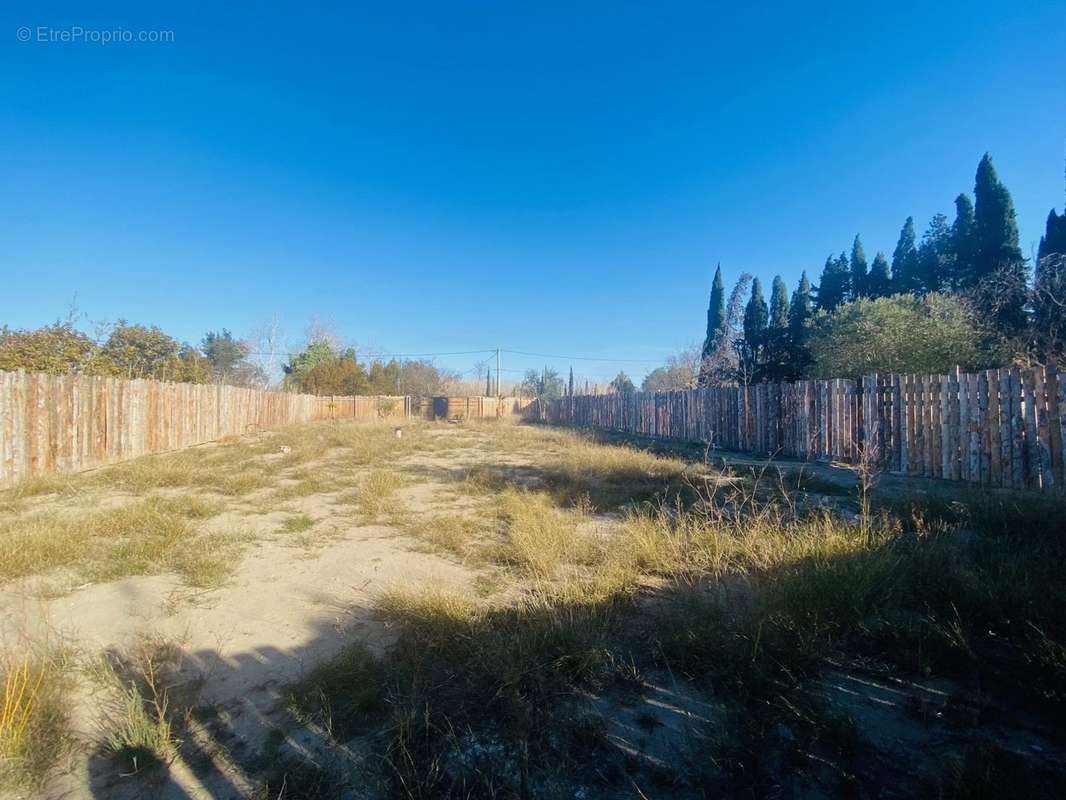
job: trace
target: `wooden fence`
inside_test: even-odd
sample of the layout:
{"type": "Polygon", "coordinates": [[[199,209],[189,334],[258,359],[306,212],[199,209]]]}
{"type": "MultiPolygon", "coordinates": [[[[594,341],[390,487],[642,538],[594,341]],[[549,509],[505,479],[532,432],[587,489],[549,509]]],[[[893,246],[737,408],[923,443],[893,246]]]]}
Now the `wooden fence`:
{"type": "Polygon", "coordinates": [[[0,485],[53,472],[68,472],[116,462],[146,454],[184,448],[229,436],[288,424],[336,418],[374,418],[380,416],[407,416],[410,412],[410,397],[325,397],[250,389],[222,385],[172,383],[72,375],[51,375],[0,371],[0,485]]]}
{"type": "Polygon", "coordinates": [[[529,398],[512,397],[462,396],[436,396],[421,399],[414,411],[416,415],[428,420],[462,418],[466,419],[483,418],[492,418],[519,415],[534,401],[529,398]]]}
{"type": "Polygon", "coordinates": [[[535,409],[542,420],[557,424],[593,427],[661,438],[705,443],[717,448],[758,454],[857,463],[866,448],[890,471],[900,474],[978,483],[993,486],[1063,492],[1066,443],[1066,378],[1054,368],[1003,368],[965,375],[957,370],[948,375],[868,375],[860,381],[828,380],[708,388],[665,393],[566,397],[535,409]]]}

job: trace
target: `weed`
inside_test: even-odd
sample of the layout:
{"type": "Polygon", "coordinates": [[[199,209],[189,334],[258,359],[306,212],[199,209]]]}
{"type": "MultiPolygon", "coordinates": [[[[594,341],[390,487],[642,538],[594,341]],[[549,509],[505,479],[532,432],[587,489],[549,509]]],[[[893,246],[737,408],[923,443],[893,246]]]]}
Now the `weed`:
{"type": "Polygon", "coordinates": [[[305,513],[289,516],[282,524],[281,527],[282,532],[289,533],[299,533],[304,532],[312,528],[315,524],[315,520],[309,515],[305,513]]]}
{"type": "Polygon", "coordinates": [[[405,484],[403,477],[395,471],[382,469],[373,469],[363,477],[355,490],[340,496],[339,502],[354,506],[359,513],[370,520],[374,520],[380,517],[397,511],[394,501],[394,493],[405,484]]]}
{"type": "Polygon", "coordinates": [[[66,687],[68,683],[53,655],[25,653],[21,656],[11,655],[0,661],[0,684],[3,688],[2,703],[0,707],[0,785],[30,790],[38,788],[52,770],[62,764],[71,742],[66,713],[66,687]]]}
{"type": "Polygon", "coordinates": [[[324,730],[330,737],[343,741],[367,730],[370,724],[378,719],[385,709],[384,694],[384,674],[382,666],[361,643],[354,643],[332,660],[316,667],[288,689],[287,708],[301,723],[314,725],[324,730]]]}

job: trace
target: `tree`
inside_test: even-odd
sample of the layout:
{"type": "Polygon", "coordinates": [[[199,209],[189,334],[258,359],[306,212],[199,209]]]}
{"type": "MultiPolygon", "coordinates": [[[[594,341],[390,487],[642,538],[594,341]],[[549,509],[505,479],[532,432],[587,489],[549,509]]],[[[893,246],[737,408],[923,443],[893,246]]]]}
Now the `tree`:
{"type": "Polygon", "coordinates": [[[702,353],[703,358],[710,356],[715,348],[720,342],[719,334],[726,322],[726,314],[724,285],[719,264],[716,269],[712,285],[707,315],[706,335],[702,353]]]}
{"type": "Polygon", "coordinates": [[[951,228],[948,224],[946,215],[937,213],[932,219],[922,239],[917,255],[923,291],[935,292],[950,288],[953,282],[954,269],[954,254],[951,228]]]}
{"type": "Polygon", "coordinates": [[[955,198],[956,217],[952,225],[951,233],[953,261],[953,270],[949,287],[955,291],[971,287],[975,284],[976,229],[973,203],[966,193],[961,193],[955,198]]]}
{"type": "Polygon", "coordinates": [[[367,394],[368,382],[366,372],[350,353],[318,362],[302,373],[296,381],[297,388],[302,392],[318,395],[332,395],[343,396],[367,394]]]}
{"type": "Polygon", "coordinates": [[[989,154],[985,153],[977,168],[974,193],[975,200],[974,213],[976,242],[973,271],[975,285],[1006,267],[1011,267],[1025,261],[1020,248],[1014,207],[1010,193],[999,179],[989,154]]]}
{"type": "Polygon", "coordinates": [[[920,269],[917,250],[913,217],[908,216],[905,221],[892,257],[892,270],[893,282],[892,289],[894,293],[922,293],[925,288],[920,269]]]}
{"type": "Polygon", "coordinates": [[[557,372],[545,366],[540,372],[534,369],[527,370],[521,386],[524,393],[541,401],[547,401],[557,399],[562,396],[564,383],[557,372]]]}
{"type": "Polygon", "coordinates": [[[574,375],[573,368],[571,365],[569,369],[568,392],[568,396],[573,397],[574,395],[574,375]]]}
{"type": "Polygon", "coordinates": [[[692,387],[692,378],[691,371],[681,366],[661,366],[649,372],[642,382],[641,390],[647,392],[663,392],[684,390],[692,387]]]}
{"type": "Polygon", "coordinates": [[[983,368],[995,362],[997,355],[982,348],[984,333],[974,312],[966,303],[956,296],[932,293],[922,298],[909,294],[850,303],[831,313],[819,312],[812,324],[810,346],[814,361],[812,375],[818,378],[858,377],[871,372],[898,373],[944,373],[957,364],[967,370],[983,368]]]}
{"type": "Polygon", "coordinates": [[[747,273],[742,273],[731,291],[726,308],[725,324],[720,328],[710,353],[701,357],[698,375],[698,383],[700,387],[714,386],[737,379],[739,372],[738,349],[737,342],[743,342],[744,298],[753,277],[747,273]]]}
{"type": "Polygon", "coordinates": [[[209,366],[211,379],[221,383],[244,386],[259,385],[266,383],[267,377],[256,365],[249,362],[248,357],[251,348],[244,342],[234,339],[229,330],[223,328],[220,333],[208,332],[203,338],[200,349],[209,366]]]}
{"type": "Polygon", "coordinates": [[[213,376],[210,362],[201,352],[189,344],[184,342],[179,351],[178,356],[173,366],[173,375],[170,379],[178,382],[193,383],[206,383],[211,381],[213,376]]]}
{"type": "Polygon", "coordinates": [[[387,363],[377,359],[371,362],[367,371],[367,384],[363,392],[372,395],[396,395],[401,394],[400,389],[401,367],[398,361],[391,358],[387,363]]]}
{"type": "Polygon", "coordinates": [[[764,364],[761,376],[769,380],[785,380],[789,377],[790,355],[790,310],[787,289],[783,279],[778,275],[773,279],[769,315],[769,320],[765,343],[764,364]]]}
{"type": "Polygon", "coordinates": [[[118,320],[97,356],[97,372],[125,378],[151,378],[159,380],[174,380],[179,370],[178,359],[181,346],[179,342],[163,332],[157,326],[130,325],[124,320],[118,320]]]}
{"type": "Polygon", "coordinates": [[[302,353],[291,355],[287,364],[283,365],[284,379],[286,386],[293,387],[299,387],[303,375],[320,363],[336,359],[337,355],[332,345],[328,341],[320,340],[309,342],[302,353]]]}
{"type": "Polygon", "coordinates": [[[877,252],[871,267],[867,283],[867,291],[870,299],[875,299],[892,295],[893,281],[889,262],[883,253],[877,252]]]}
{"type": "Polygon", "coordinates": [[[857,299],[868,295],[868,265],[860,237],[857,234],[854,240],[850,258],[850,299],[857,299]]]}
{"type": "Polygon", "coordinates": [[[12,330],[5,326],[0,329],[0,370],[11,371],[21,369],[32,372],[42,372],[52,374],[91,372],[96,346],[92,339],[74,328],[72,322],[58,322],[35,330],[12,330]]]}
{"type": "Polygon", "coordinates": [[[750,298],[745,310],[743,328],[745,341],[755,354],[760,354],[766,342],[769,317],[768,310],[763,293],[761,282],[759,278],[753,278],[750,298]]]}
{"type": "Polygon", "coordinates": [[[827,257],[817,291],[817,304],[819,310],[831,311],[847,300],[848,284],[848,269],[846,257],[841,253],[841,259],[834,259],[832,255],[827,257]]]}
{"type": "Polygon", "coordinates": [[[1045,234],[1041,238],[1038,249],[1038,261],[1042,263],[1046,257],[1057,254],[1066,256],[1066,207],[1060,217],[1053,208],[1047,217],[1045,234]]]}
{"type": "Polygon", "coordinates": [[[427,397],[444,394],[445,384],[456,376],[443,371],[428,361],[421,360],[403,361],[400,369],[399,382],[399,394],[404,394],[416,397],[427,397]]]}
{"type": "Polygon", "coordinates": [[[609,392],[614,394],[627,395],[634,393],[636,391],[634,383],[624,371],[620,371],[608,386],[609,392]]]}
{"type": "Polygon", "coordinates": [[[806,271],[804,271],[793,295],[789,309],[790,368],[788,377],[794,379],[804,374],[810,363],[811,358],[807,345],[809,323],[814,314],[810,286],[806,271]]]}

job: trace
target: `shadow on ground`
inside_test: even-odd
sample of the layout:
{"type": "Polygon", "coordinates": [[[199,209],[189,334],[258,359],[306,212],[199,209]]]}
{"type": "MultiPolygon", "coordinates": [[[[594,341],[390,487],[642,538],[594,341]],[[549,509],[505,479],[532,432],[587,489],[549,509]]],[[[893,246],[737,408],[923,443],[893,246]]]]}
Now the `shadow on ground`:
{"type": "MultiPolygon", "coordinates": [[[[752,626],[757,599],[719,584],[668,583],[652,590],[585,601],[567,599],[480,610],[428,596],[379,611],[359,610],[365,623],[337,647],[337,631],[325,625],[315,635],[329,640],[335,657],[308,668],[295,684],[283,685],[273,679],[280,665],[304,664],[308,654],[324,651],[317,640],[296,651],[262,650],[231,655],[173,650],[160,654],[156,682],[167,688],[167,717],[179,742],[164,763],[133,747],[119,755],[102,748],[90,758],[91,791],[98,798],[512,798],[893,797],[1060,797],[1066,786],[1061,709],[1018,697],[994,677],[999,665],[978,672],[964,656],[952,663],[952,652],[921,673],[871,657],[860,648],[830,659],[805,643],[810,631],[789,624],[752,626]],[[366,642],[374,640],[393,644],[376,652],[366,642]]],[[[112,654],[119,674],[138,687],[149,719],[158,709],[142,663],[125,655],[112,654]]],[[[844,558],[830,569],[840,577],[867,567],[844,558]]],[[[841,630],[865,623],[843,607],[836,615],[841,630]]],[[[806,573],[799,569],[770,579],[787,583],[806,573]]],[[[806,587],[785,586],[777,590],[801,595],[806,587]]]]}

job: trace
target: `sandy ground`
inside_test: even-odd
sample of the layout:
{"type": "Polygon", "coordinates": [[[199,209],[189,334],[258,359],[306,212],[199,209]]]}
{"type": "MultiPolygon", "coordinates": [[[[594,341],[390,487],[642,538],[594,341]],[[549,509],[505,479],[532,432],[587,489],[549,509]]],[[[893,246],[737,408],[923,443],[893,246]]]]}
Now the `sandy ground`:
{"type": "MultiPolygon", "coordinates": [[[[148,638],[178,648],[177,676],[195,691],[195,704],[220,715],[225,733],[221,741],[197,749],[200,755],[215,758],[217,770],[194,769],[178,759],[164,785],[138,787],[84,758],[48,789],[47,796],[73,798],[135,796],[186,798],[243,796],[251,791],[255,782],[222,753],[257,752],[281,715],[281,690],[316,663],[330,658],[355,637],[379,653],[391,640],[391,632],[373,616],[374,601],[389,587],[411,583],[459,587],[471,583],[474,573],[453,559],[432,553],[394,526],[353,522],[351,513],[335,503],[336,492],[295,499],[283,511],[264,514],[222,514],[209,525],[240,524],[251,536],[262,535],[245,550],[235,573],[219,588],[205,591],[188,588],[174,575],[132,577],[107,583],[84,585],[60,597],[41,597],[37,578],[11,582],[0,587],[0,642],[13,643],[22,637],[59,642],[82,657],[126,652],[148,638]],[[314,545],[304,548],[276,534],[278,522],[296,511],[316,518],[314,545]]],[[[475,448],[407,458],[399,467],[413,482],[398,492],[399,504],[411,516],[456,507],[455,498],[442,494],[443,485],[421,475],[426,471],[457,468],[484,460],[475,448]]],[[[81,737],[88,743],[100,729],[100,689],[85,681],[76,716],[81,737]]],[[[471,434],[444,427],[436,435],[455,437],[471,434]]]]}
{"type": "MultiPolygon", "coordinates": [[[[36,577],[0,584],[0,647],[15,647],[21,637],[63,644],[84,664],[107,654],[119,660],[144,641],[165,642],[171,657],[168,690],[199,713],[172,765],[152,778],[123,776],[100,752],[99,740],[116,691],[87,675],[80,679],[74,718],[82,746],[70,769],[48,784],[44,798],[160,798],[167,800],[252,797],[263,766],[256,756],[284,730],[288,748],[320,755],[326,737],[318,738],[311,727],[286,725],[285,687],[356,639],[381,654],[393,640],[393,633],[372,610],[389,588],[415,583],[477,592],[478,571],[408,535],[412,525],[430,525],[436,515],[465,514],[477,501],[451,490],[467,469],[481,464],[504,469],[514,483],[535,485],[546,444],[531,436],[512,448],[484,447],[478,430],[436,425],[427,432],[435,446],[405,454],[386,466],[402,474],[407,482],[395,494],[396,513],[370,524],[338,501],[345,487],[269,504],[269,489],[227,501],[226,511],[203,523],[208,528],[240,527],[249,540],[232,575],[218,588],[199,591],[172,574],[136,577],[56,591],[63,577],[48,582],[36,577]],[[279,533],[280,523],[299,512],[316,520],[306,537],[279,533]]],[[[844,672],[827,676],[821,688],[827,701],[861,722],[882,753],[896,753],[901,764],[954,735],[951,716],[972,713],[958,684],[907,683],[844,672]],[[935,721],[918,727],[913,722],[915,707],[935,721]]],[[[589,708],[606,719],[608,737],[621,751],[655,764],[668,764],[715,720],[720,711],[670,674],[653,674],[635,706],[630,698],[588,695],[589,708]]],[[[1018,719],[1018,726],[995,737],[1030,757],[1055,752],[1055,737],[1033,722],[1018,719]]],[[[852,471],[819,463],[801,469],[840,487],[854,486],[852,471]]],[[[738,469],[765,463],[730,455],[725,459],[738,469]]],[[[610,528],[612,517],[601,515],[584,524],[610,528]]],[[[844,500],[832,492],[816,501],[839,506],[844,500]]],[[[120,504],[131,496],[104,497],[93,503],[120,504]]],[[[882,490],[895,491],[900,479],[886,477],[882,490]]],[[[359,753],[346,752],[346,763],[358,763],[359,753]]],[[[897,487],[901,493],[919,488],[910,483],[897,487]]],[[[38,507],[64,500],[35,500],[38,507]]]]}

